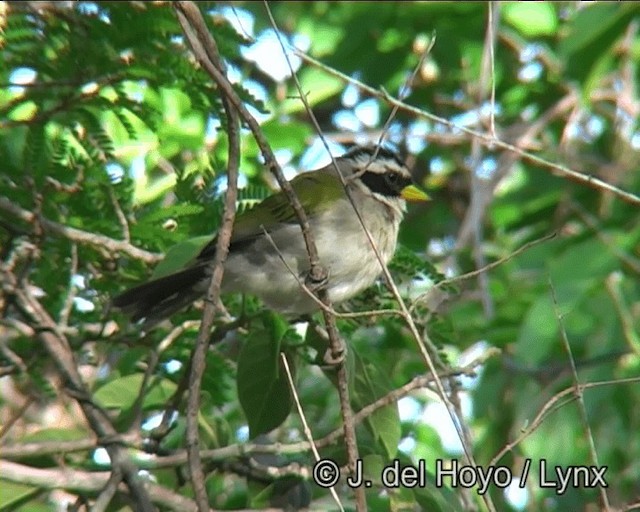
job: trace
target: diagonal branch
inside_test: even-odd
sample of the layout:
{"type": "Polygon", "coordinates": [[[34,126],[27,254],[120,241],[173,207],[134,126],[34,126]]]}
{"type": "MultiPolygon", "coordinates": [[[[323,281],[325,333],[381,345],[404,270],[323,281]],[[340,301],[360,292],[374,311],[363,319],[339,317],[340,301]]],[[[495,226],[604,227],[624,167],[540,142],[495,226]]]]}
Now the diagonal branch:
{"type": "MultiPolygon", "coordinates": [[[[417,326],[376,246],[375,242],[351,196],[349,189],[345,185],[345,192],[350,201],[367,237],[368,241],[380,264],[383,276],[388,287],[400,307],[400,313],[408,327],[426,366],[435,377],[435,384],[439,395],[446,407],[449,415],[461,440],[465,456],[472,466],[477,466],[472,451],[470,443],[466,442],[467,438],[456,413],[455,407],[446,392],[444,385],[437,372],[433,359],[427,350],[426,345],[432,345],[425,331],[424,336],[424,343],[418,330],[417,326]]],[[[293,71],[283,44],[280,38],[278,28],[267,4],[265,4],[273,27],[277,35],[288,63],[301,100],[317,131],[326,146],[326,142],[319,125],[308,102],[296,75],[293,71]]],[[[348,411],[343,411],[343,419],[345,423],[345,439],[349,456],[349,465],[353,470],[357,453],[357,445],[355,445],[355,431],[351,421],[352,413],[349,406],[348,411]]],[[[356,488],[356,502],[357,510],[366,510],[365,496],[362,488],[356,488]]],[[[486,494],[482,497],[490,510],[495,510],[490,497],[486,494]]],[[[338,374],[339,392],[343,384],[346,389],[346,372],[341,380],[338,374]]],[[[330,315],[323,311],[326,319],[330,315]]],[[[402,104],[397,100],[396,105],[402,104]]],[[[332,157],[334,167],[335,163],[332,157]]]]}
{"type": "Polygon", "coordinates": [[[162,259],[162,255],[137,248],[130,243],[126,241],[117,240],[103,235],[92,233],[58,223],[47,219],[22,208],[14,203],[4,196],[0,196],[0,210],[10,214],[25,222],[32,224],[37,222],[46,233],[58,235],[78,243],[92,246],[99,249],[105,250],[111,253],[122,253],[149,264],[154,264],[162,259]]]}
{"type": "Polygon", "coordinates": [[[624,201],[636,205],[640,205],[640,196],[631,192],[623,190],[596,177],[591,175],[584,174],[568,167],[551,161],[526,151],[518,145],[507,142],[495,137],[490,133],[485,133],[463,126],[458,125],[449,120],[395,98],[385,91],[376,89],[333,68],[311,57],[304,52],[293,48],[294,53],[304,61],[347,83],[355,86],[360,90],[373,97],[381,99],[405,112],[440,124],[452,130],[460,131],[480,140],[487,145],[500,148],[513,153],[518,157],[537,165],[553,174],[565,177],[571,180],[597,190],[610,192],[624,201]]]}
{"type": "MultiPolygon", "coordinates": [[[[455,406],[447,394],[443,383],[439,376],[433,359],[425,346],[433,346],[427,333],[423,333],[424,341],[420,333],[410,311],[402,297],[399,290],[381,256],[370,232],[365,225],[361,215],[356,207],[348,189],[345,186],[345,191],[352,204],[370,244],[381,266],[382,273],[386,283],[400,309],[399,313],[403,318],[417,346],[419,352],[427,368],[435,378],[435,385],[439,396],[443,402],[461,440],[465,457],[473,467],[477,466],[470,444],[456,412],[455,406]]],[[[302,102],[322,140],[326,143],[320,128],[294,72],[289,62],[290,68],[302,102]]],[[[358,510],[364,510],[367,506],[362,504],[365,495],[360,487],[356,492],[357,506],[358,510]]],[[[271,23],[278,37],[288,62],[289,60],[279,35],[279,31],[271,14],[267,3],[266,5],[271,23]]],[[[491,497],[485,494],[483,499],[489,510],[495,510],[491,497]]],[[[401,101],[396,99],[390,104],[400,108],[405,104],[401,101]]],[[[357,459],[357,446],[349,452],[351,456],[355,451],[357,459]]],[[[388,94],[384,92],[384,99],[393,98],[388,94]]],[[[349,437],[346,436],[347,447],[349,448],[349,437]]],[[[349,429],[345,424],[345,436],[349,429]]],[[[352,460],[350,456],[350,468],[352,460]]],[[[325,318],[328,316],[325,311],[325,318]]],[[[349,418],[353,415],[349,413],[349,418]]]]}
{"type": "MultiPolygon", "coordinates": [[[[348,462],[348,466],[353,474],[357,471],[357,462],[359,458],[357,442],[349,392],[349,380],[346,365],[343,357],[337,360],[334,356],[332,360],[337,361],[336,370],[337,384],[348,462]]],[[[278,28],[268,4],[265,0],[264,5],[278,40],[303,104],[315,128],[322,138],[321,129],[303,91],[285,48],[278,28]]],[[[325,289],[317,294],[327,308],[322,308],[323,315],[330,344],[332,355],[342,353],[344,347],[340,339],[336,324],[336,317],[329,311],[330,303],[325,289]]],[[[338,176],[342,183],[347,197],[351,202],[360,221],[378,258],[382,262],[374,243],[363,221],[347,186],[344,178],[330,152],[328,151],[338,176]]],[[[363,487],[357,487],[355,491],[356,511],[363,511],[367,509],[365,492],[363,487]]]]}
{"type": "Polygon", "coordinates": [[[114,470],[120,471],[135,501],[137,509],[143,512],[151,512],[155,510],[148,493],[138,475],[137,469],[131,460],[125,447],[118,443],[117,438],[118,434],[106,413],[93,402],[79,372],[78,367],[68,340],[42,305],[20,285],[12,272],[2,269],[3,280],[8,291],[15,297],[17,305],[28,318],[38,327],[37,334],[62,377],[67,389],[67,393],[77,401],[83,412],[89,424],[107,450],[114,470]]]}
{"type": "MultiPolygon", "coordinates": [[[[216,83],[224,97],[229,99],[251,131],[256,140],[265,161],[265,165],[275,177],[283,192],[289,201],[295,213],[301,227],[310,261],[310,273],[313,278],[322,281],[322,276],[327,273],[320,268],[318,252],[311,231],[307,216],[296,194],[291,185],[286,179],[278,162],[259,124],[246,107],[223,72],[218,69],[211,63],[207,61],[201,61],[203,66],[216,83]]],[[[191,2],[177,2],[175,6],[191,24],[197,23],[195,19],[202,16],[196,6],[191,2]]],[[[206,31],[207,35],[199,33],[199,37],[212,37],[206,31]]]]}

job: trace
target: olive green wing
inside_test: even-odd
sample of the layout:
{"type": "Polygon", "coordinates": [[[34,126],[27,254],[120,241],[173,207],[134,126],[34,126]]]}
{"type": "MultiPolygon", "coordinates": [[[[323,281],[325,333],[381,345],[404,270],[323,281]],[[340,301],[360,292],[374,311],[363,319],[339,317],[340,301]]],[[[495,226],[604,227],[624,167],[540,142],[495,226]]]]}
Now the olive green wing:
{"type": "MultiPolygon", "coordinates": [[[[239,214],[235,220],[230,246],[230,250],[251,242],[257,237],[261,236],[266,229],[267,233],[284,224],[294,224],[298,222],[296,214],[284,192],[280,191],[265,199],[254,207],[239,214]]],[[[343,186],[335,174],[329,171],[316,171],[299,174],[290,182],[303,208],[308,216],[316,214],[325,209],[344,196],[343,186]]],[[[213,238],[202,250],[198,256],[198,260],[212,258],[215,253],[217,237],[213,238]]]]}

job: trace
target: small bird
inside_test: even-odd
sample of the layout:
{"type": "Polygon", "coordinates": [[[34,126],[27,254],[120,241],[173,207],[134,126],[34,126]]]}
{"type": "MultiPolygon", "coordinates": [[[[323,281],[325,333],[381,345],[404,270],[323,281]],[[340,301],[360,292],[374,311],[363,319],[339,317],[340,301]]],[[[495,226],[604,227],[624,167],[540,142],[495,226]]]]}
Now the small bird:
{"type": "MultiPolygon", "coordinates": [[[[328,279],[325,285],[330,299],[335,304],[347,300],[374,283],[383,270],[337,174],[337,166],[385,265],[391,260],[396,248],[399,226],[406,208],[406,201],[427,201],[429,196],[414,185],[408,169],[394,152],[382,147],[356,146],[332,163],[318,170],[298,174],[290,183],[307,215],[321,264],[328,272],[328,279]]],[[[309,271],[309,257],[298,220],[286,196],[280,191],[268,197],[254,207],[236,216],[222,281],[222,293],[241,292],[257,296],[270,308],[289,316],[299,316],[319,310],[318,304],[302,287],[309,271]]],[[[134,321],[144,319],[144,327],[150,327],[206,294],[211,275],[217,240],[215,236],[184,269],[133,288],[114,298],[111,304],[130,314],[134,321]]]]}

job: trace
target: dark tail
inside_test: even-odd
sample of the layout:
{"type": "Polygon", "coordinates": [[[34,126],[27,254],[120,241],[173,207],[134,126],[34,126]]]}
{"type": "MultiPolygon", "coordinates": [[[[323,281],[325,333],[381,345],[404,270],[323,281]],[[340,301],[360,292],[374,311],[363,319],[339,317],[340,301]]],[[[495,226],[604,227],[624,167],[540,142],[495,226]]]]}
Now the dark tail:
{"type": "Polygon", "coordinates": [[[192,266],[178,272],[148,282],[128,290],[112,299],[112,305],[130,315],[134,322],[144,318],[144,325],[148,328],[193,302],[205,293],[208,279],[207,265],[202,264],[192,266]]]}

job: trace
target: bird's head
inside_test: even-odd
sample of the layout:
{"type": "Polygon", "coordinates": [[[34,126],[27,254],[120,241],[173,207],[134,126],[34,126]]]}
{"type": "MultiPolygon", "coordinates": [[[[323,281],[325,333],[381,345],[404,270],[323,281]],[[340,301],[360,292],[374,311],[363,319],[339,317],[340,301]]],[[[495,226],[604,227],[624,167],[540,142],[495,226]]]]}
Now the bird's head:
{"type": "Polygon", "coordinates": [[[335,160],[346,180],[365,193],[390,206],[397,210],[403,211],[405,207],[405,201],[414,201],[421,202],[429,199],[428,195],[416,186],[410,173],[405,164],[396,153],[389,149],[381,146],[356,146],[335,160]]]}

